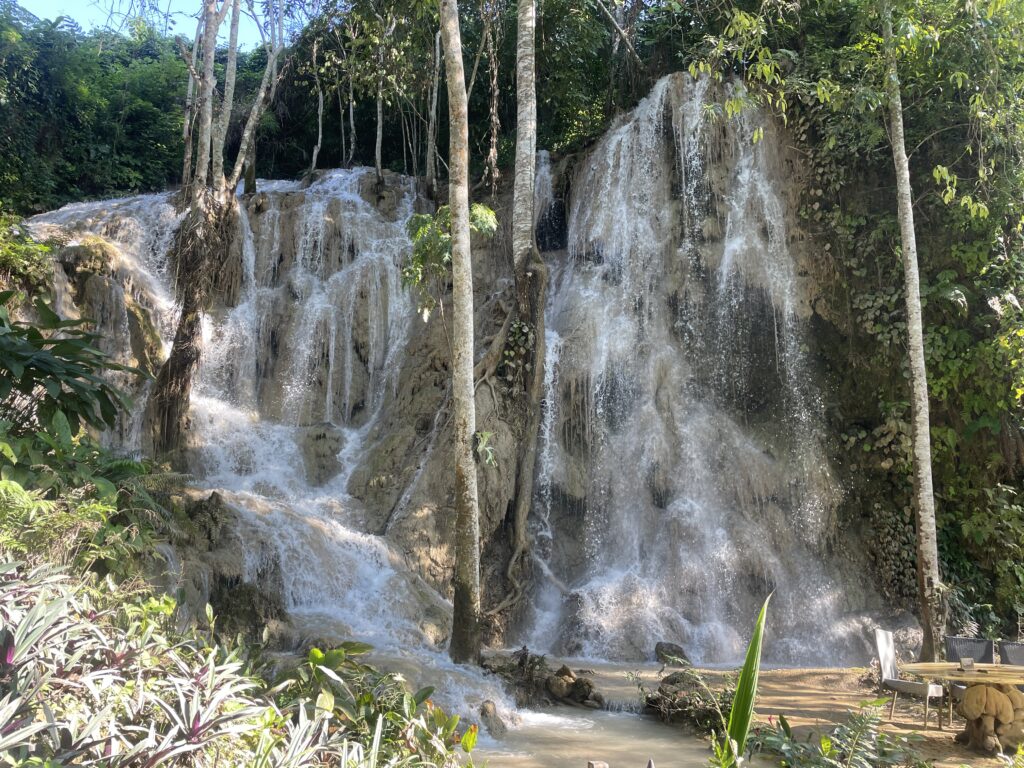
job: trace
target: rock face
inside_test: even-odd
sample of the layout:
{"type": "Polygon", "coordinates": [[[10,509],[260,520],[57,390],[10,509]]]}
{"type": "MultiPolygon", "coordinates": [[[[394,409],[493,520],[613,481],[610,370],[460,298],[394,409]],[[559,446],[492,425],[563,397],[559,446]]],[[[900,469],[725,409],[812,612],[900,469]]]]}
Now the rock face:
{"type": "Polygon", "coordinates": [[[295,642],[294,632],[288,624],[285,607],[284,584],[280,561],[271,548],[266,547],[254,558],[243,532],[245,528],[237,513],[218,492],[207,495],[197,494],[180,499],[189,521],[186,528],[174,543],[175,562],[164,564],[162,575],[168,590],[181,595],[185,613],[204,623],[206,604],[213,608],[217,617],[217,629],[229,636],[240,633],[256,641],[261,640],[265,628],[271,628],[271,645],[288,647],[295,642]],[[247,561],[256,564],[254,568],[247,566],[247,561]]]}
{"type": "Polygon", "coordinates": [[[490,700],[486,700],[481,705],[479,711],[481,721],[489,733],[493,738],[500,739],[507,733],[507,727],[498,713],[497,708],[494,702],[490,700]]]}
{"type": "Polygon", "coordinates": [[[343,468],[339,458],[344,442],[344,433],[329,422],[304,428],[301,437],[301,448],[306,477],[311,486],[320,486],[333,477],[343,468]]]}

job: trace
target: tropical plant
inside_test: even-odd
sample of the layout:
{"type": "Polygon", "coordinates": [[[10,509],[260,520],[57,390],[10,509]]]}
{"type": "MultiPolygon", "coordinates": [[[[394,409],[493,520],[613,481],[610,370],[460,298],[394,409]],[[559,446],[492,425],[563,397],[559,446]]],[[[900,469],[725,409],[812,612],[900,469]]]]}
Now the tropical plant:
{"type": "Polygon", "coordinates": [[[40,297],[33,303],[38,321],[33,323],[12,319],[6,304],[14,295],[13,291],[0,292],[0,420],[7,423],[7,432],[21,436],[49,426],[62,435],[67,432],[74,436],[83,424],[102,430],[115,424],[118,408],[130,409],[130,400],[102,375],[109,371],[130,371],[143,375],[138,370],[117,364],[97,348],[98,335],[85,329],[87,320],[62,320],[40,297]]]}
{"type": "MultiPolygon", "coordinates": [[[[403,286],[417,290],[418,309],[425,322],[436,307],[444,318],[443,298],[451,278],[452,251],[451,214],[450,206],[444,205],[432,216],[428,214],[414,214],[407,223],[407,231],[413,243],[412,253],[401,269],[403,286]]],[[[487,237],[492,236],[497,229],[497,219],[493,210],[482,204],[473,204],[470,209],[470,228],[472,232],[487,237]]]]}
{"type": "MultiPolygon", "coordinates": [[[[396,676],[386,676],[360,664],[344,664],[349,653],[313,655],[303,668],[316,674],[298,675],[272,687],[265,682],[259,648],[218,644],[212,632],[178,631],[172,599],[115,585],[112,580],[78,580],[50,566],[31,568],[10,562],[0,564],[0,713],[5,726],[0,734],[0,763],[18,765],[102,765],[108,768],[129,768],[180,765],[317,766],[340,759],[347,768],[390,766],[454,766],[475,747],[476,727],[457,734],[458,717],[451,716],[405,692],[396,676]],[[372,709],[354,713],[357,719],[342,719],[337,708],[316,708],[288,691],[291,685],[316,676],[353,691],[370,678],[378,687],[372,709]]],[[[349,650],[358,656],[365,647],[350,643],[349,650]]]]}
{"type": "Polygon", "coordinates": [[[731,768],[739,765],[743,762],[747,740],[753,720],[754,706],[757,690],[763,641],[767,610],[771,595],[766,599],[759,613],[736,686],[736,690],[727,724],[722,716],[723,731],[713,739],[714,754],[710,764],[716,768],[731,768]]]}
{"type": "Polygon", "coordinates": [[[850,713],[847,722],[837,726],[827,733],[809,733],[802,739],[796,735],[785,717],[781,715],[774,729],[760,730],[753,735],[751,751],[776,758],[781,768],[883,768],[887,766],[927,766],[914,750],[910,738],[881,732],[879,709],[874,703],[870,703],[860,711],[850,713]]]}

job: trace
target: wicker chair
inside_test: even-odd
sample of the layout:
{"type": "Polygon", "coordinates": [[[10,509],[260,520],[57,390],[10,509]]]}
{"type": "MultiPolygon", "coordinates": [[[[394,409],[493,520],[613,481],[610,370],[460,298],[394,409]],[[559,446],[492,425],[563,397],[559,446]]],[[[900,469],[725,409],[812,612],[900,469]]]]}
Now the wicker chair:
{"type": "Polygon", "coordinates": [[[927,727],[931,698],[939,698],[939,705],[936,711],[939,728],[942,729],[942,705],[943,689],[941,685],[927,682],[919,682],[900,679],[897,664],[892,632],[876,628],[875,633],[883,687],[894,692],[888,719],[892,720],[898,694],[902,693],[923,698],[925,703],[924,714],[924,725],[927,727]]]}
{"type": "Polygon", "coordinates": [[[1024,666],[1024,643],[1005,641],[1000,640],[999,643],[999,653],[1001,663],[1007,664],[1024,666]]]}

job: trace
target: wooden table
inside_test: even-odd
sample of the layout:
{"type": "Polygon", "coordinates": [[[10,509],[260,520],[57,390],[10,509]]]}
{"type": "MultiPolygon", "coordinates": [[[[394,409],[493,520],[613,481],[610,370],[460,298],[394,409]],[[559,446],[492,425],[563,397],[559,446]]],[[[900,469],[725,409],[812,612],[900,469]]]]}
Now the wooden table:
{"type": "Polygon", "coordinates": [[[970,684],[999,684],[1024,685],[1024,666],[1001,664],[988,664],[976,663],[974,671],[968,672],[961,670],[959,662],[937,662],[933,663],[914,663],[900,665],[899,670],[918,677],[970,684]]]}
{"type": "MultiPolygon", "coordinates": [[[[900,667],[901,671],[918,677],[965,685],[969,688],[976,686],[988,686],[1009,699],[1014,715],[1012,720],[996,720],[994,716],[988,714],[968,720],[966,730],[956,738],[983,752],[991,753],[1002,748],[1015,747],[1024,741],[1024,698],[1015,687],[1024,684],[1024,666],[1000,664],[987,664],[975,663],[973,671],[963,671],[958,662],[904,664],[900,667]]],[[[952,712],[952,699],[950,705],[952,712]]]]}

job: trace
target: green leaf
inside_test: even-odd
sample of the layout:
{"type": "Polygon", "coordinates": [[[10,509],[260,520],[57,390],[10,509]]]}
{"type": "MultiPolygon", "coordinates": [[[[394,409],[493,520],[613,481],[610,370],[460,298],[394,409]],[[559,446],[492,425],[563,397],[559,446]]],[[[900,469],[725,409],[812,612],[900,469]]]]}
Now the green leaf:
{"type": "Polygon", "coordinates": [[[329,713],[333,713],[335,704],[335,698],[332,692],[326,688],[322,688],[316,700],[316,709],[329,713]]]}
{"type": "Polygon", "coordinates": [[[479,730],[478,726],[474,724],[469,727],[463,735],[460,742],[463,750],[468,754],[472,752],[477,742],[479,730]]]}
{"type": "Polygon", "coordinates": [[[51,421],[51,426],[61,444],[68,447],[72,442],[72,433],[70,424],[67,417],[63,411],[58,410],[54,412],[51,421]]]}
{"type": "Polygon", "coordinates": [[[735,744],[734,760],[740,759],[744,753],[753,717],[755,700],[757,691],[766,614],[771,595],[766,599],[760,611],[740,674],[727,728],[729,737],[735,744]]]}

